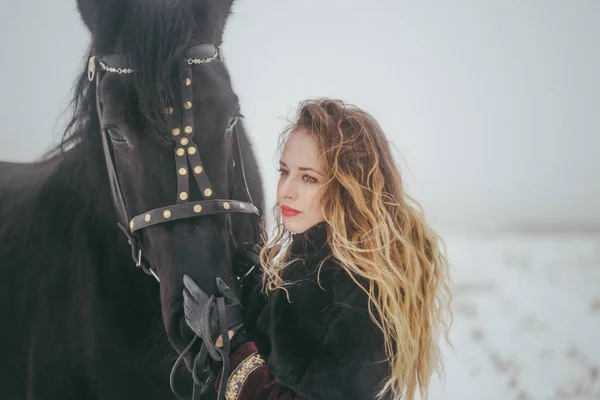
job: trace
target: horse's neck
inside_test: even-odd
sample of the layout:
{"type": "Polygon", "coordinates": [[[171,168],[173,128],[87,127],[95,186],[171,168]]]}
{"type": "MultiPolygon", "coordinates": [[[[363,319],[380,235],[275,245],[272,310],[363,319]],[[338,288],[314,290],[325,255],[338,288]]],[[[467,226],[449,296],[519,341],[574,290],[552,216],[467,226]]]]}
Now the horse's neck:
{"type": "MultiPolygon", "coordinates": [[[[8,194],[9,208],[2,217],[0,257],[3,261],[0,270],[3,276],[11,278],[6,281],[31,285],[31,290],[40,296],[52,295],[54,290],[59,287],[71,292],[91,290],[88,295],[96,295],[105,299],[107,308],[117,304],[122,308],[135,307],[153,300],[158,296],[153,280],[135,267],[127,240],[117,225],[117,218],[110,194],[107,175],[100,150],[94,156],[77,147],[51,160],[20,167],[20,173],[15,166],[15,173],[30,184],[23,184],[8,194]],[[140,300],[133,301],[130,290],[139,290],[140,300]],[[109,289],[110,293],[97,292],[109,289]]],[[[66,293],[57,293],[69,303],[66,293]]]]}
{"type": "MultiPolygon", "coordinates": [[[[51,376],[66,382],[78,373],[82,365],[92,365],[90,374],[105,377],[120,363],[135,376],[153,369],[156,376],[168,376],[168,367],[160,363],[173,356],[173,350],[166,339],[160,316],[159,288],[155,281],[134,266],[126,239],[117,227],[106,177],[103,181],[96,178],[103,175],[102,165],[91,157],[84,163],[82,154],[72,151],[48,163],[31,164],[22,176],[36,178],[27,185],[22,185],[6,198],[19,197],[18,201],[13,201],[0,226],[0,321],[12,321],[8,330],[0,330],[0,352],[6,365],[5,371],[16,371],[10,378],[23,385],[27,377],[31,386],[36,384],[35,376],[51,376]]],[[[0,371],[0,381],[4,382],[7,375],[0,371]]],[[[35,390],[42,392],[46,388],[36,386],[35,390]]],[[[0,399],[4,395],[0,384],[0,399]]]]}
{"type": "MultiPolygon", "coordinates": [[[[101,152],[95,155],[84,154],[73,148],[57,165],[42,189],[39,197],[48,202],[44,215],[48,238],[52,236],[53,260],[58,279],[69,281],[74,286],[68,289],[91,298],[89,304],[94,310],[81,309],[82,318],[95,314],[107,324],[107,328],[135,335],[147,333],[150,324],[160,320],[160,300],[158,286],[153,278],[148,276],[135,266],[131,256],[131,251],[123,232],[117,227],[117,217],[111,198],[107,174],[101,152]]],[[[45,252],[51,253],[50,249],[46,247],[45,252]]]]}
{"type": "Polygon", "coordinates": [[[75,151],[71,156],[64,157],[51,178],[56,180],[56,186],[66,201],[71,201],[76,209],[69,209],[69,205],[62,203],[64,213],[70,212],[69,219],[74,233],[84,235],[87,239],[86,247],[88,251],[86,255],[99,271],[99,276],[116,280],[115,284],[126,279],[144,280],[147,276],[135,267],[131,255],[131,251],[125,235],[117,226],[118,219],[110,192],[109,180],[101,151],[93,156],[89,156],[75,151]]]}
{"type": "MultiPolygon", "coordinates": [[[[49,179],[45,189],[46,193],[55,190],[59,196],[64,200],[57,204],[57,209],[63,208],[59,215],[67,218],[74,232],[83,234],[94,239],[88,245],[98,258],[100,252],[106,251],[125,258],[127,253],[127,243],[116,225],[117,217],[112,203],[108,181],[103,159],[98,154],[88,155],[81,149],[75,148],[65,155],[57,165],[49,179]]],[[[116,263],[121,263],[125,260],[119,261],[117,256],[116,263]]]]}
{"type": "MultiPolygon", "coordinates": [[[[90,272],[94,277],[86,282],[94,292],[94,299],[97,309],[92,311],[101,314],[94,320],[102,321],[101,334],[111,339],[103,345],[111,348],[113,353],[136,357],[141,354],[157,363],[167,357],[172,356],[173,350],[166,338],[161,316],[160,289],[155,279],[136,267],[131,256],[131,250],[124,234],[117,226],[117,217],[110,192],[109,182],[103,158],[96,160],[90,159],[86,168],[82,168],[75,180],[87,192],[84,196],[88,203],[86,211],[79,216],[87,219],[84,221],[87,250],[84,256],[91,264],[87,265],[82,258],[80,268],[91,268],[90,272]]],[[[65,160],[65,167],[70,170],[69,161],[65,160]]],[[[104,340],[98,336],[99,342],[104,340]]]]}

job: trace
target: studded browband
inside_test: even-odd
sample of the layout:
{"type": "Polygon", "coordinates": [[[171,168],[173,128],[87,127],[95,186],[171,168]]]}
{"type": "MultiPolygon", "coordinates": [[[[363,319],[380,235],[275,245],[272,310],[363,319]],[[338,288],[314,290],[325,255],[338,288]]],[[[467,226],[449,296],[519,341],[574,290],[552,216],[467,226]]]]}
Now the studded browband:
{"type": "MultiPolygon", "coordinates": [[[[230,126],[228,130],[233,129],[241,173],[244,181],[244,190],[250,202],[224,199],[211,199],[214,193],[198,151],[198,147],[194,142],[195,131],[192,107],[192,66],[207,64],[220,57],[219,50],[213,44],[203,44],[186,50],[183,68],[182,94],[183,93],[181,127],[174,122],[171,131],[171,137],[176,143],[174,153],[176,165],[177,187],[176,204],[154,209],[133,217],[129,218],[116,171],[112,151],[105,133],[102,133],[106,159],[114,202],[129,226],[128,232],[119,224],[127,236],[132,249],[132,256],[137,265],[159,280],[153,269],[142,265],[142,254],[138,231],[147,227],[171,221],[219,213],[229,213],[233,212],[259,215],[259,209],[253,205],[245,176],[243,161],[235,126],[230,126]],[[188,202],[190,174],[192,175],[204,200],[192,202],[188,202]]],[[[97,73],[96,67],[106,73],[130,74],[135,72],[119,54],[99,57],[91,56],[88,65],[88,78],[91,82],[96,77],[97,104],[100,121],[102,126],[102,112],[99,104],[98,91],[100,77],[97,73]]],[[[172,107],[167,107],[164,113],[171,115],[175,112],[172,107]]]]}

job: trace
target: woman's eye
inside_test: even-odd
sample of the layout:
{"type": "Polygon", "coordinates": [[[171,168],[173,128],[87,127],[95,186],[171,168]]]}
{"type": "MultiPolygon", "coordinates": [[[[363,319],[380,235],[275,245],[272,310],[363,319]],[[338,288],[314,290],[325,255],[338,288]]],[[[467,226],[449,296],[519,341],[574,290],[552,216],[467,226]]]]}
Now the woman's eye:
{"type": "Polygon", "coordinates": [[[304,175],[303,178],[307,183],[316,183],[317,181],[318,180],[309,175],[304,175]]]}
{"type": "Polygon", "coordinates": [[[283,169],[279,169],[278,172],[279,170],[280,176],[282,176],[287,175],[287,171],[283,169]]]}
{"type": "Polygon", "coordinates": [[[110,128],[109,126],[106,130],[112,141],[113,140],[115,142],[124,142],[126,141],[123,135],[121,135],[119,131],[115,128],[110,128]]]}

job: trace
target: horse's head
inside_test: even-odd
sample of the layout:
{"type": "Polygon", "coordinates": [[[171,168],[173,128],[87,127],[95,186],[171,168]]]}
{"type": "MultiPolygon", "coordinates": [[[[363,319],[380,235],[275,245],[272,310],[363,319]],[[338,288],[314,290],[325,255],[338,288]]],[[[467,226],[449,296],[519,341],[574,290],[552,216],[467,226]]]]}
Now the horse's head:
{"type": "Polygon", "coordinates": [[[232,287],[236,287],[231,268],[231,258],[237,242],[259,240],[253,236],[258,226],[256,216],[262,202],[261,185],[257,169],[241,124],[238,100],[232,88],[227,70],[219,55],[222,34],[232,1],[155,0],[138,1],[78,0],[79,11],[92,36],[92,46],[89,63],[90,90],[95,91],[95,106],[115,208],[123,229],[131,242],[133,261],[160,280],[162,312],[168,338],[180,352],[190,340],[192,333],[184,325],[182,307],[182,276],[187,273],[208,293],[215,293],[215,278],[219,276],[232,287]],[[246,178],[250,162],[252,178],[246,178]]]}

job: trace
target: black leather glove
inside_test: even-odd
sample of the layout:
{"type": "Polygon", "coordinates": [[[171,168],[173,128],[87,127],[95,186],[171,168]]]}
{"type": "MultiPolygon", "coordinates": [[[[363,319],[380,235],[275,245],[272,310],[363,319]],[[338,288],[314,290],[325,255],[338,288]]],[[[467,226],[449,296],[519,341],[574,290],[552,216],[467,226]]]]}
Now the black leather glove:
{"type": "Polygon", "coordinates": [[[223,336],[223,348],[227,354],[231,350],[228,333],[229,330],[238,331],[242,326],[242,306],[232,291],[223,280],[217,277],[216,282],[217,291],[216,295],[208,296],[188,275],[184,275],[183,280],[184,285],[183,294],[185,319],[187,324],[203,341],[211,357],[216,361],[222,361],[221,351],[216,349],[215,343],[219,335],[223,336]]]}
{"type": "Polygon", "coordinates": [[[217,291],[215,295],[208,296],[188,275],[184,275],[183,280],[184,285],[183,294],[185,320],[187,324],[203,341],[200,351],[194,359],[192,372],[195,381],[193,398],[198,398],[205,392],[220,370],[222,370],[219,399],[224,399],[224,390],[230,371],[230,357],[237,348],[247,341],[242,321],[242,306],[232,291],[221,278],[216,277],[216,285],[217,291]],[[230,343],[228,332],[230,330],[236,332],[240,330],[230,343]],[[223,340],[223,346],[218,348],[215,343],[220,334],[223,340]]]}

